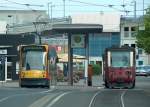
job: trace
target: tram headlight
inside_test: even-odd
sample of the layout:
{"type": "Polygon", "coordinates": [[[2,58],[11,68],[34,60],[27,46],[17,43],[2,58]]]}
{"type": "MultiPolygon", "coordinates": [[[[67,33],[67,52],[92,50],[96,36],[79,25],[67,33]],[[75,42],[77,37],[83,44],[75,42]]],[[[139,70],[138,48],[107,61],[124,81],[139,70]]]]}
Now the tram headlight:
{"type": "Polygon", "coordinates": [[[46,72],[42,72],[43,79],[44,78],[46,77],[46,72]]]}

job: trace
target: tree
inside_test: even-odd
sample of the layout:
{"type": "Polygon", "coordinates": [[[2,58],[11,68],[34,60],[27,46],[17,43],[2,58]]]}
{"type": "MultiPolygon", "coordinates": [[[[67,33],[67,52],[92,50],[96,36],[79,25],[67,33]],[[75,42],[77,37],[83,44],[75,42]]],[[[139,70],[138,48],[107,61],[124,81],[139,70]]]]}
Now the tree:
{"type": "Polygon", "coordinates": [[[138,30],[137,33],[136,37],[137,41],[136,42],[138,47],[144,49],[147,54],[150,54],[150,6],[147,10],[145,15],[144,16],[144,20],[145,30],[138,30]]]}

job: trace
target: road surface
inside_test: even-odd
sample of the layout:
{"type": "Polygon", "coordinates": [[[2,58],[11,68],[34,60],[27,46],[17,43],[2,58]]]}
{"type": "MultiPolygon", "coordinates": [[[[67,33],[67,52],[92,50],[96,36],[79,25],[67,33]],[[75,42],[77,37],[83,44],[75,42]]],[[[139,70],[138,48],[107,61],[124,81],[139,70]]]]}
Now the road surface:
{"type": "Polygon", "coordinates": [[[5,86],[0,86],[0,107],[150,107],[150,77],[137,77],[136,86],[134,89],[106,89],[103,87],[66,87],[68,86],[53,88],[49,89],[37,88],[22,88],[10,86],[9,87],[5,86]]]}

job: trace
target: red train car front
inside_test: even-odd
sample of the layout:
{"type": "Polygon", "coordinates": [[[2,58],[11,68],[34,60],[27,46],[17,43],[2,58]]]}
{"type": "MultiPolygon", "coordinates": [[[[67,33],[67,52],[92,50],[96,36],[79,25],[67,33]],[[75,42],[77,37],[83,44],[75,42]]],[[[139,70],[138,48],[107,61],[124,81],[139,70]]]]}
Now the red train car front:
{"type": "Polygon", "coordinates": [[[104,66],[103,64],[104,68],[104,77],[103,75],[104,79],[105,85],[108,89],[109,88],[121,87],[128,88],[134,88],[135,84],[135,49],[130,47],[116,47],[114,48],[110,48],[106,49],[105,54],[103,58],[104,66]]]}

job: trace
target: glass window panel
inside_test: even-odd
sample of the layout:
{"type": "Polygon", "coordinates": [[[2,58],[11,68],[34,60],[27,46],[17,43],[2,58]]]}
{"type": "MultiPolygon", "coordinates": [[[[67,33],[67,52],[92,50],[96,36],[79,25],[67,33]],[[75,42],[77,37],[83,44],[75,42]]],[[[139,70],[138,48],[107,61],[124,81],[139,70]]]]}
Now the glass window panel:
{"type": "Polygon", "coordinates": [[[23,70],[31,70],[29,69],[36,70],[44,70],[45,60],[45,52],[33,51],[28,51],[24,53],[23,54],[23,63],[24,61],[23,66],[23,70]]]}
{"type": "Polygon", "coordinates": [[[143,53],[142,49],[138,49],[138,54],[142,54],[143,53]]]}
{"type": "Polygon", "coordinates": [[[130,52],[119,52],[113,51],[115,52],[111,52],[111,66],[114,67],[126,67],[130,66],[130,52]]]}
{"type": "Polygon", "coordinates": [[[129,27],[124,27],[124,31],[129,31],[129,27]]]}

